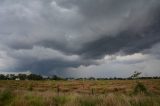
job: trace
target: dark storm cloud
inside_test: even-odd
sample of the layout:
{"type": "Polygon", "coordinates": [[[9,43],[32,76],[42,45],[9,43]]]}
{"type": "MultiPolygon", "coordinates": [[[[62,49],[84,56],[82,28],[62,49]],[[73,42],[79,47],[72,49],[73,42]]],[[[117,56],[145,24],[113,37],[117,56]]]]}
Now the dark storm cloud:
{"type": "Polygon", "coordinates": [[[152,25],[140,32],[135,32],[128,30],[123,31],[119,33],[115,36],[105,36],[92,42],[90,42],[84,45],[84,47],[81,52],[84,57],[95,58],[101,58],[107,54],[112,54],[123,51],[122,52],[126,53],[124,54],[132,54],[136,53],[141,52],[146,49],[150,48],[154,45],[160,42],[160,17],[155,17],[157,18],[156,21],[152,25]]]}
{"type": "MultiPolygon", "coordinates": [[[[115,15],[119,16],[121,12],[127,11],[129,11],[125,9],[131,8],[135,8],[135,4],[143,2],[145,0],[138,1],[140,0],[134,0],[136,1],[130,0],[120,0],[122,1],[112,0],[113,1],[109,0],[81,0],[82,1],[74,0],[56,0],[59,5],[66,8],[72,8],[76,6],[79,8],[79,12],[83,14],[86,17],[90,17],[91,19],[93,18],[100,17],[100,18],[104,16],[105,17],[109,17],[111,18],[115,16],[113,15],[115,15]]],[[[146,2],[150,0],[148,0],[145,2],[148,3],[146,2]]]]}
{"type": "Polygon", "coordinates": [[[50,59],[46,60],[39,60],[31,62],[27,62],[21,61],[19,65],[20,66],[15,69],[18,70],[32,70],[33,73],[37,73],[45,75],[47,74],[48,76],[51,70],[52,71],[53,69],[53,73],[51,74],[54,74],[54,71],[60,71],[60,73],[63,73],[64,70],[69,67],[78,67],[79,65],[79,63],[77,62],[73,62],[58,60],[53,59],[49,60],[50,59]]]}
{"type": "MultiPolygon", "coordinates": [[[[126,55],[128,55],[141,52],[146,53],[150,51],[144,52],[144,50],[149,49],[156,44],[160,42],[160,30],[159,32],[160,24],[160,0],[123,0],[119,1],[115,0],[11,0],[0,0],[0,56],[0,66],[5,67],[6,70],[15,71],[22,71],[29,70],[36,73],[41,73],[45,74],[54,73],[58,73],[62,72],[61,74],[65,73],[64,71],[70,68],[76,68],[80,66],[86,66],[96,64],[101,64],[97,61],[102,60],[105,55],[113,55],[119,52],[122,52],[126,55]],[[7,64],[12,64],[13,68],[8,67],[7,64]]],[[[155,48],[152,50],[155,51],[155,48]]]]}

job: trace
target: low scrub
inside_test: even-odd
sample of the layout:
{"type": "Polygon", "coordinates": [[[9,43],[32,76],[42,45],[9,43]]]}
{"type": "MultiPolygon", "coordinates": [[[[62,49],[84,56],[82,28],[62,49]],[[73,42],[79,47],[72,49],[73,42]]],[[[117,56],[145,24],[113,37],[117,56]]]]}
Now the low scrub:
{"type": "Polygon", "coordinates": [[[4,106],[10,103],[13,98],[14,97],[12,92],[10,91],[12,90],[6,89],[2,91],[1,90],[0,97],[0,106],[4,106]]]}
{"type": "Polygon", "coordinates": [[[143,83],[139,82],[138,81],[134,89],[134,93],[136,94],[141,93],[145,93],[146,94],[147,93],[147,89],[145,85],[143,83]]]}
{"type": "Polygon", "coordinates": [[[65,104],[70,100],[69,96],[62,95],[58,95],[58,96],[53,97],[53,101],[56,106],[59,106],[60,104],[60,106],[65,104]]]}

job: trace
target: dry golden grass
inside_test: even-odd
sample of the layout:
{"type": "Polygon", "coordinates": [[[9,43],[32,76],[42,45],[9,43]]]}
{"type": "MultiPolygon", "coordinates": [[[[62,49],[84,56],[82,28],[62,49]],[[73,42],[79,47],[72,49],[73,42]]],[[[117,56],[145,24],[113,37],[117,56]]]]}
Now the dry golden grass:
{"type": "MultiPolygon", "coordinates": [[[[86,92],[90,93],[90,92],[93,88],[95,93],[101,93],[99,94],[106,92],[106,93],[117,92],[126,93],[130,93],[132,92],[134,87],[136,83],[136,81],[134,80],[103,80],[91,81],[87,80],[83,81],[76,80],[62,81],[23,81],[5,80],[1,80],[0,83],[0,90],[2,90],[6,88],[9,88],[15,90],[28,90],[30,86],[32,87],[33,91],[37,91],[44,92],[50,90],[55,91],[57,90],[57,86],[59,86],[60,92],[73,92],[77,93],[82,92],[86,93],[86,92]]],[[[149,91],[156,94],[160,94],[160,80],[140,80],[140,82],[141,82],[147,87],[149,91]]]]}
{"type": "Polygon", "coordinates": [[[59,81],[25,81],[1,80],[0,83],[0,106],[64,106],[117,106],[160,106],[160,80],[140,80],[146,87],[148,89],[148,93],[147,94],[141,93],[135,95],[133,92],[136,82],[135,80],[103,80],[91,81],[87,80],[83,81],[79,80],[59,81]]]}

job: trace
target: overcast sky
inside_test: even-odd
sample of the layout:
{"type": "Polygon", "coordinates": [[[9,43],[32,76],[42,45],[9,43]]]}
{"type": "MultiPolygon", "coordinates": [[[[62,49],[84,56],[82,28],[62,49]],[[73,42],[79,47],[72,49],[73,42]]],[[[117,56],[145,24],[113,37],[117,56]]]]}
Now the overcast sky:
{"type": "Polygon", "coordinates": [[[67,77],[115,77],[129,77],[135,70],[143,73],[143,76],[160,76],[160,0],[0,0],[0,72],[15,72],[30,71],[37,74],[48,75],[54,74],[67,77]]]}

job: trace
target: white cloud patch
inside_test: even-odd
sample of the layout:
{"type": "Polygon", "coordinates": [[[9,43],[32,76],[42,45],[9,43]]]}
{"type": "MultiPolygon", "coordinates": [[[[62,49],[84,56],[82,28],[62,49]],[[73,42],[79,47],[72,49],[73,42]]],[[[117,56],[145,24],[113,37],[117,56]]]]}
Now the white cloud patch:
{"type": "Polygon", "coordinates": [[[7,53],[4,51],[0,51],[0,71],[10,71],[10,69],[13,69],[16,64],[16,60],[13,58],[8,57],[7,53]]]}
{"type": "Polygon", "coordinates": [[[100,60],[104,62],[102,63],[98,65],[93,65],[87,66],[81,65],[80,67],[76,68],[69,68],[68,71],[68,75],[69,77],[71,73],[71,76],[78,77],[93,77],[91,76],[100,77],[114,77],[118,76],[121,77],[125,77],[125,78],[130,76],[134,71],[137,71],[142,72],[142,76],[158,76],[160,75],[159,71],[160,65],[159,67],[160,61],[160,60],[155,58],[152,58],[152,56],[147,54],[148,55],[144,54],[138,53],[136,54],[124,56],[105,56],[104,60],[100,60]]]}

